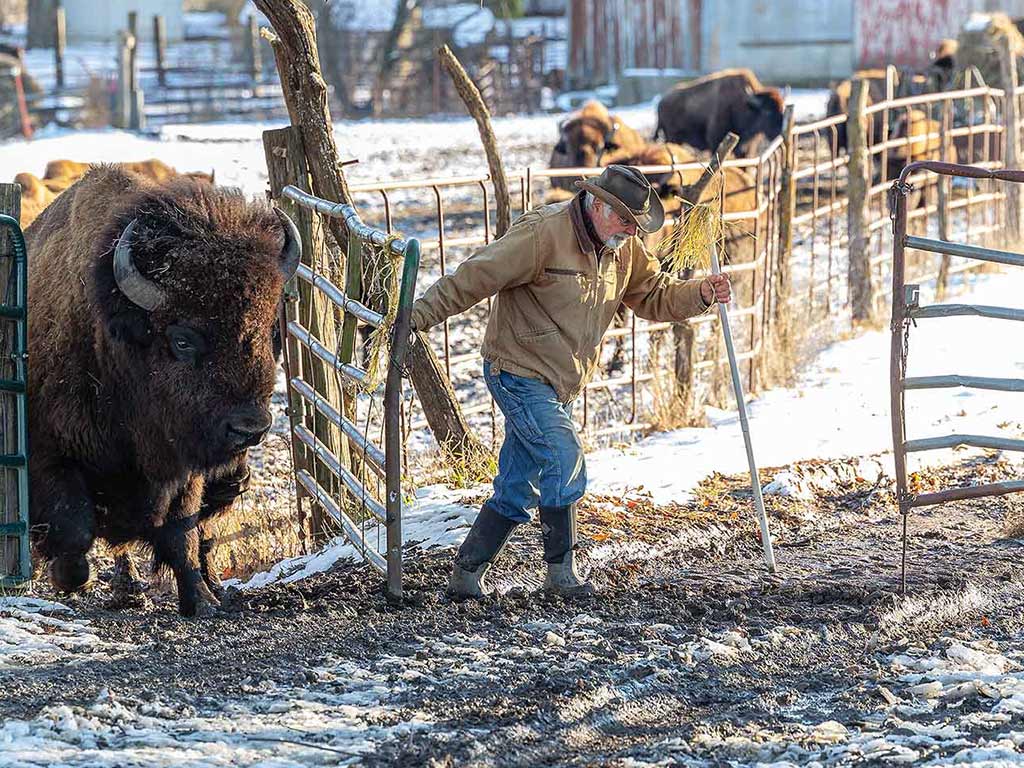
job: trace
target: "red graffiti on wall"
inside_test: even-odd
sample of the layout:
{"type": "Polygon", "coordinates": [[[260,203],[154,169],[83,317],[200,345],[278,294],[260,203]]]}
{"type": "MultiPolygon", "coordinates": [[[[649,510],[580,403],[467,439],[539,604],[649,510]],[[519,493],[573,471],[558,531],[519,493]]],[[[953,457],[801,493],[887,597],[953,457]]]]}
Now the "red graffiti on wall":
{"type": "Polygon", "coordinates": [[[955,37],[973,9],[971,0],[859,0],[859,67],[882,66],[889,63],[911,66],[921,66],[927,62],[931,53],[943,38],[955,37]]]}

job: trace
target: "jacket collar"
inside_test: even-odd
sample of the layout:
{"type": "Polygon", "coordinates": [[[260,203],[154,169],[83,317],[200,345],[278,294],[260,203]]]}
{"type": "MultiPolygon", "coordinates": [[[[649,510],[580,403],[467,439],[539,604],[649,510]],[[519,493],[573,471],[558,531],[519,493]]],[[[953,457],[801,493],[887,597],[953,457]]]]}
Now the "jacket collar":
{"type": "Polygon", "coordinates": [[[604,250],[605,246],[592,231],[591,227],[586,220],[585,212],[582,203],[583,191],[574,196],[569,205],[569,214],[573,227],[574,232],[581,250],[589,256],[596,258],[598,253],[604,250]]]}

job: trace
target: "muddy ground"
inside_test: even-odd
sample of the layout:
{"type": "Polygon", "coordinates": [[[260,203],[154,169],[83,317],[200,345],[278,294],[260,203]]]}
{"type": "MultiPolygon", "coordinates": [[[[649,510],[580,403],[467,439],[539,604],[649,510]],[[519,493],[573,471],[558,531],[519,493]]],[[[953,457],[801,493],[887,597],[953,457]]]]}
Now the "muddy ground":
{"type": "MultiPolygon", "coordinates": [[[[393,732],[356,760],[364,765],[586,765],[709,764],[752,760],[751,741],[776,757],[786,744],[813,745],[807,725],[833,720],[849,729],[883,729],[899,682],[888,679],[886,660],[908,648],[926,648],[953,638],[1012,645],[1024,616],[1024,547],[1015,534],[1024,505],[1012,496],[957,503],[913,513],[909,554],[909,598],[899,596],[900,529],[889,484],[857,478],[808,502],[769,496],[779,573],[766,575],[742,477],[706,480],[694,503],[666,508],[622,507],[591,499],[583,511],[585,555],[603,594],[574,604],[533,591],[541,579],[539,529],[521,530],[494,570],[502,596],[480,602],[453,603],[442,593],[452,551],[411,553],[406,565],[406,604],[395,608],[384,600],[379,579],[358,564],[341,564],[330,572],[290,585],[234,594],[222,616],[186,621],[175,615],[173,595],[156,593],[151,610],[106,610],[107,586],[101,581],[92,595],[71,598],[46,595],[73,607],[104,640],[132,644],[134,651],[108,659],[0,670],[0,719],[31,719],[54,701],[84,708],[107,688],[126,701],[183,701],[198,712],[222,712],[273,687],[326,693],[339,683],[319,670],[342,659],[398,685],[375,726],[422,720],[430,726],[393,732]]],[[[1009,477],[1014,469],[994,457],[919,476],[920,489],[1009,477]]],[[[330,758],[331,734],[307,734],[294,738],[330,758]]],[[[935,742],[929,759],[957,749],[935,742]]],[[[989,723],[968,738],[985,737],[989,723]]]]}

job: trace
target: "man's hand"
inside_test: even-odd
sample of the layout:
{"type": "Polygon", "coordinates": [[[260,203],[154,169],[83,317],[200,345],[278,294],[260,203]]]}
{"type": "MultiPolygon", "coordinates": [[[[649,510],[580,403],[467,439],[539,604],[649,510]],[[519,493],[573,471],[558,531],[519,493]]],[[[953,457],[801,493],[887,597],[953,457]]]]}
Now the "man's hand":
{"type": "Polygon", "coordinates": [[[731,299],[731,284],[728,276],[724,274],[710,275],[703,280],[700,287],[701,296],[706,305],[710,305],[717,302],[719,303],[728,304],[731,299]]]}

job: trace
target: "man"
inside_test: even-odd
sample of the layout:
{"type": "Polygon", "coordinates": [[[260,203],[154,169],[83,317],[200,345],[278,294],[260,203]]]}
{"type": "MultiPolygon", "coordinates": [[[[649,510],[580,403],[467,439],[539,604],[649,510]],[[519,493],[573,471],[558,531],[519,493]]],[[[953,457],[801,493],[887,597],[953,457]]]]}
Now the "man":
{"type": "Polygon", "coordinates": [[[482,348],[485,382],[505,417],[505,438],[501,448],[493,495],[485,503],[457,555],[448,588],[453,597],[480,597],[490,592],[483,580],[491,563],[503,549],[517,524],[530,521],[529,511],[538,506],[547,572],[544,589],[569,597],[592,595],[596,588],[577,573],[574,552],[577,543],[576,504],[585,492],[587,481],[582,447],[571,414],[572,405],[595,368],[601,341],[621,301],[641,317],[656,321],[679,321],[704,312],[717,301],[729,302],[730,284],[726,275],[683,281],[660,271],[658,261],[645,250],[637,234],[657,231],[665,221],[660,199],[645,177],[631,166],[609,165],[596,180],[575,182],[580,190],[572,200],[529,211],[519,218],[504,236],[477,252],[452,274],[439,278],[412,307],[412,326],[422,332],[496,294],[482,348]]]}

